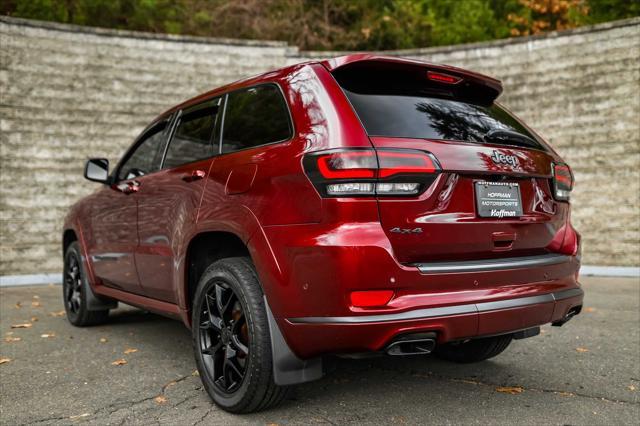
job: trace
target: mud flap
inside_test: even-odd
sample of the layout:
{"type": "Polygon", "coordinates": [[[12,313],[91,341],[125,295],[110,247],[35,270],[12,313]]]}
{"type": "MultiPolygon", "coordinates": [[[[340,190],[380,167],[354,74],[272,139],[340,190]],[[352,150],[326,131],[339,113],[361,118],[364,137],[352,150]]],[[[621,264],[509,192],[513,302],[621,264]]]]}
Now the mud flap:
{"type": "Polygon", "coordinates": [[[308,360],[303,360],[297,357],[291,350],[286,342],[272,313],[269,304],[264,296],[264,301],[268,319],[271,340],[274,380],[277,385],[282,386],[298,384],[319,379],[323,376],[322,358],[315,358],[308,360]]]}

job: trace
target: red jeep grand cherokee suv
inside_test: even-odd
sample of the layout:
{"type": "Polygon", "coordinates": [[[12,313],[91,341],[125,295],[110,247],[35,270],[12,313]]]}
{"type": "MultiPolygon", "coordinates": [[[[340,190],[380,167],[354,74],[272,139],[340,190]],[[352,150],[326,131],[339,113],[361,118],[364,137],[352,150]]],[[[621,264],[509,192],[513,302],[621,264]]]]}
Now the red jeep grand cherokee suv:
{"type": "Polygon", "coordinates": [[[431,353],[456,362],[480,361],[501,353],[512,340],[534,336],[545,322],[560,326],[581,310],[583,293],[577,281],[580,259],[580,236],[570,224],[569,196],[574,181],[568,165],[535,133],[495,101],[502,89],[499,81],[461,69],[392,57],[352,55],[329,60],[295,65],[222,87],[180,104],[161,115],[146,128],[110,175],[106,159],[89,159],[84,176],[105,185],[73,207],[64,224],[64,302],[70,322],[78,327],[103,322],[118,301],[181,319],[192,331],[196,362],[203,384],[215,403],[230,412],[250,412],[271,406],[283,400],[287,386],[322,377],[322,355],[373,352],[401,355],[431,353]]]}

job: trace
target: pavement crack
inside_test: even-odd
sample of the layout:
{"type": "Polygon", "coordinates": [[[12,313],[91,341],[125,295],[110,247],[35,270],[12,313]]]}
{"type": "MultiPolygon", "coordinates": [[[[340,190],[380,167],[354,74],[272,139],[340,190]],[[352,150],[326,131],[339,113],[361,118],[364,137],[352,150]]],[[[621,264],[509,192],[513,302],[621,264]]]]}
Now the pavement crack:
{"type": "MultiPolygon", "coordinates": [[[[88,413],[86,418],[107,417],[123,409],[131,408],[137,405],[153,400],[159,396],[164,395],[167,389],[193,376],[189,373],[188,375],[182,376],[174,380],[172,380],[162,386],[159,394],[156,394],[132,401],[123,401],[115,402],[88,413]]],[[[74,416],[58,416],[56,417],[51,417],[35,420],[31,423],[33,424],[55,421],[68,420],[74,416]]]]}
{"type": "Polygon", "coordinates": [[[201,424],[205,419],[211,412],[212,411],[210,407],[204,414],[200,419],[193,423],[193,426],[195,426],[201,424]]]}

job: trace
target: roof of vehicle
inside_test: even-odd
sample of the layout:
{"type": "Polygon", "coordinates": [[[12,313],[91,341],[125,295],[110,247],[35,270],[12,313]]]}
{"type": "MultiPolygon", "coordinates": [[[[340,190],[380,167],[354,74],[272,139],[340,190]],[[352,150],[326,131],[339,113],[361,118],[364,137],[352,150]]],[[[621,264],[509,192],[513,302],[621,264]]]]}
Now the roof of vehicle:
{"type": "Polygon", "coordinates": [[[282,74],[306,64],[321,64],[331,72],[359,62],[405,64],[415,66],[422,66],[430,70],[440,71],[461,77],[492,89],[496,99],[502,92],[502,85],[500,80],[478,73],[460,68],[447,65],[430,63],[413,59],[367,53],[356,53],[323,60],[314,60],[284,67],[264,73],[239,80],[214,89],[187,100],[169,109],[157,118],[162,118],[175,111],[198,102],[218,93],[222,93],[248,85],[255,84],[271,79],[273,76],[282,74]]]}

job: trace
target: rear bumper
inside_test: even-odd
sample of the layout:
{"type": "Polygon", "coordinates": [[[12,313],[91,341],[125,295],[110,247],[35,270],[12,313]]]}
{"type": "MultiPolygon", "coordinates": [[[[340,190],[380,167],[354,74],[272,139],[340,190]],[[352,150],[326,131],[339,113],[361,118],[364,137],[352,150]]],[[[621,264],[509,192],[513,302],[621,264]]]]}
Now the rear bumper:
{"type": "Polygon", "coordinates": [[[486,335],[505,334],[560,320],[574,307],[581,306],[583,297],[577,278],[580,262],[579,257],[549,253],[541,256],[513,257],[504,256],[494,260],[445,262],[414,265],[405,265],[398,262],[379,222],[366,222],[339,226],[318,224],[267,227],[253,238],[249,246],[267,299],[277,323],[289,348],[302,360],[325,354],[379,351],[398,335],[415,332],[437,332],[438,343],[486,335]],[[388,304],[373,309],[351,306],[350,292],[363,290],[393,290],[394,296],[388,304]]]}
{"type": "Polygon", "coordinates": [[[417,320],[432,318],[447,317],[472,313],[482,314],[484,313],[526,307],[532,305],[542,305],[580,296],[582,299],[583,291],[578,288],[540,295],[489,302],[420,309],[398,313],[361,316],[329,317],[311,317],[295,318],[287,320],[293,324],[353,324],[374,323],[417,320]]]}
{"type": "Polygon", "coordinates": [[[441,307],[410,310],[399,313],[332,317],[313,317],[291,318],[285,321],[285,331],[293,342],[305,341],[304,347],[298,349],[306,358],[326,353],[340,353],[374,351],[381,351],[397,336],[408,333],[432,331],[437,333],[437,339],[439,344],[449,341],[477,337],[512,333],[533,327],[562,320],[573,309],[583,305],[583,292],[580,287],[556,292],[489,302],[471,303],[441,307]]]}

